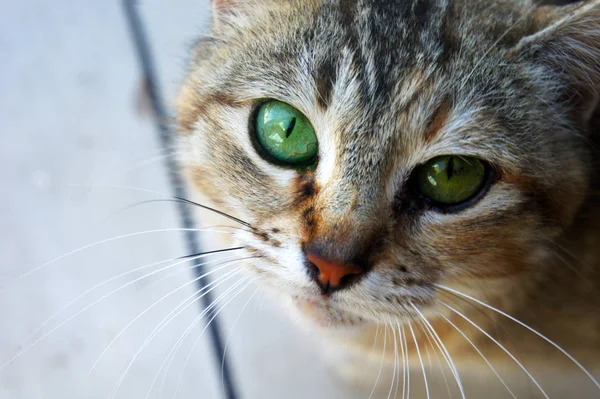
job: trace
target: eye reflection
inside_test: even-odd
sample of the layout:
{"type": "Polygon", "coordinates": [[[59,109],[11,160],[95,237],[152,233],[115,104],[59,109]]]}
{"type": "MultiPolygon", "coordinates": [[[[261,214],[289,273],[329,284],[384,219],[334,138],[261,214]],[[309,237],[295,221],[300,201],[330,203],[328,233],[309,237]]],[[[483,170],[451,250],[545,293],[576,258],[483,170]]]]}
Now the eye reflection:
{"type": "Polygon", "coordinates": [[[255,132],[257,140],[261,147],[272,159],[285,165],[294,166],[309,166],[315,163],[318,152],[318,141],[313,126],[305,115],[295,108],[283,102],[272,100],[261,105],[258,111],[255,122],[255,132]]]}

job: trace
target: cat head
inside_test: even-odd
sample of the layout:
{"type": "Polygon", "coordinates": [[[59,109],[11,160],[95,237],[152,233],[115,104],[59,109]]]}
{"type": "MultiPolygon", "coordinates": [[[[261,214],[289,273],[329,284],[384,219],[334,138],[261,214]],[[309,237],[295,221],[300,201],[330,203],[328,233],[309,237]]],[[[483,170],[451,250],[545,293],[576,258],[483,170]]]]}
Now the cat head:
{"type": "Polygon", "coordinates": [[[600,1],[590,1],[567,7],[536,7],[526,1],[508,0],[498,2],[447,0],[381,1],[287,0],[213,0],[214,17],[211,35],[198,40],[178,103],[181,161],[191,182],[215,207],[247,222],[252,227],[238,230],[236,237],[255,258],[245,263],[261,280],[285,295],[320,307],[327,323],[383,322],[409,314],[413,304],[425,310],[435,308],[437,283],[464,287],[462,291],[502,295],[542,275],[555,241],[570,226],[588,194],[591,156],[588,141],[590,121],[600,87],[600,1]]]}

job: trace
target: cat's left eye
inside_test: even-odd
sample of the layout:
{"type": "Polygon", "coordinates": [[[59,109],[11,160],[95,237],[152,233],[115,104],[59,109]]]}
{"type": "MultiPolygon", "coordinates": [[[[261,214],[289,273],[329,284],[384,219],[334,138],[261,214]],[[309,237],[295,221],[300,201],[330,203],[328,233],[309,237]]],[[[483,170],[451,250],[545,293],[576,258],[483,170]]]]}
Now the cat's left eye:
{"type": "Polygon", "coordinates": [[[447,155],[435,158],[420,166],[415,172],[415,185],[420,194],[430,201],[440,206],[444,206],[448,207],[463,204],[477,196],[484,188],[488,179],[488,165],[480,159],[473,157],[453,155],[447,155]]]}
{"type": "Polygon", "coordinates": [[[257,141],[263,151],[273,160],[283,165],[296,167],[301,166],[310,166],[316,162],[318,151],[318,141],[313,126],[305,115],[297,109],[288,104],[276,100],[272,100],[262,104],[259,108],[255,118],[255,133],[257,141]]]}

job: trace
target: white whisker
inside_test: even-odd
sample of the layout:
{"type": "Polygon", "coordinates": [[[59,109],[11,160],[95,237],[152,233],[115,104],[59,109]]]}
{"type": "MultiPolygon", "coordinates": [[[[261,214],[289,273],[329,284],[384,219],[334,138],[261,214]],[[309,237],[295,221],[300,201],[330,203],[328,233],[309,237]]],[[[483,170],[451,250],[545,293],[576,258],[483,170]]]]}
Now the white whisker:
{"type": "MultiPolygon", "coordinates": [[[[241,273],[242,269],[237,269],[224,274],[195,292],[189,296],[176,307],[169,312],[157,325],[146,338],[140,348],[140,352],[169,324],[183,312],[191,306],[196,303],[199,298],[198,295],[211,287],[220,285],[231,278],[241,273]]],[[[214,289],[210,289],[211,292],[214,289]]]]}
{"type": "Polygon", "coordinates": [[[476,351],[482,358],[486,363],[501,382],[514,399],[518,399],[502,378],[493,366],[475,344],[467,336],[459,327],[444,315],[440,313],[439,315],[457,330],[464,338],[476,351]]]}
{"type": "Polygon", "coordinates": [[[435,348],[430,336],[431,334],[424,326],[423,322],[421,320],[419,324],[427,339],[430,347],[431,347],[435,356],[439,366],[441,374],[445,383],[449,397],[452,398],[452,395],[450,387],[441,361],[435,348]]]}
{"type": "Polygon", "coordinates": [[[238,315],[234,321],[230,329],[230,333],[229,333],[225,343],[223,351],[223,355],[221,367],[221,381],[222,391],[225,392],[224,372],[225,362],[229,342],[232,336],[236,326],[242,315],[247,307],[258,291],[259,287],[257,287],[243,306],[240,311],[238,315]]]}
{"type": "Polygon", "coordinates": [[[411,304],[413,308],[418,314],[421,318],[430,332],[433,339],[446,361],[456,381],[463,399],[467,399],[466,398],[464,390],[460,376],[450,354],[445,346],[443,342],[433,327],[427,319],[419,309],[413,304],[411,304]]]}
{"type": "MultiPolygon", "coordinates": [[[[433,364],[430,352],[429,347],[428,345],[424,345],[425,351],[427,357],[427,361],[429,374],[433,374],[433,364]]],[[[416,320],[415,322],[417,322],[416,320]]]]}
{"type": "MultiPolygon", "coordinates": [[[[188,355],[177,380],[177,384],[174,393],[173,398],[175,399],[177,397],[180,390],[183,379],[183,374],[200,339],[210,324],[227,305],[231,302],[239,295],[250,285],[256,280],[254,279],[250,281],[237,292],[225,303],[221,306],[217,310],[208,322],[195,340],[191,348],[188,353],[188,355]]],[[[245,309],[247,305],[254,296],[258,290],[258,287],[257,287],[246,303],[243,309],[245,309]]],[[[163,387],[161,386],[159,397],[162,397],[163,387]]],[[[222,363],[221,373],[223,378],[223,369],[224,363],[222,363]]],[[[222,385],[224,388],[224,382],[222,378],[222,385]]],[[[225,356],[225,351],[222,355],[225,356]]],[[[163,378],[163,385],[165,381],[163,378]]],[[[165,376],[166,378],[166,371],[165,376]]]]}
{"type": "Polygon", "coordinates": [[[406,384],[407,370],[408,358],[405,352],[405,346],[404,344],[405,340],[402,328],[399,321],[397,321],[398,330],[400,347],[402,355],[402,370],[403,374],[402,379],[402,399],[406,399],[406,384]]]}
{"type": "MultiPolygon", "coordinates": [[[[248,277],[243,280],[245,284],[230,297],[226,302],[221,305],[218,305],[218,300],[214,301],[210,310],[211,317],[207,321],[204,327],[194,341],[191,348],[188,351],[188,355],[184,363],[180,374],[177,380],[177,384],[173,396],[175,399],[180,389],[180,385],[183,378],[183,374],[200,339],[213,320],[217,317],[219,313],[251,284],[255,279],[248,277]],[[213,311],[214,307],[217,309],[213,311]]],[[[179,344],[179,346],[175,351],[171,357],[163,375],[159,391],[159,398],[163,396],[164,388],[169,372],[178,350],[183,343],[183,339],[179,344]]],[[[191,330],[184,334],[184,340],[192,330],[191,330]]],[[[208,310],[205,314],[209,314],[208,310]]],[[[229,293],[223,296],[229,295],[229,294],[229,293]]]]}
{"type": "Polygon", "coordinates": [[[448,287],[437,284],[435,284],[438,288],[458,295],[471,300],[489,309],[494,311],[507,318],[515,322],[538,336],[553,346],[571,360],[580,370],[584,372],[595,385],[600,389],[600,384],[587,369],[565,350],[557,344],[539,332],[519,320],[500,310],[477,299],[473,297],[448,287]]]}
{"type": "Polygon", "coordinates": [[[176,156],[182,153],[176,150],[174,150],[167,153],[165,151],[161,151],[159,155],[156,155],[152,157],[138,162],[132,165],[123,171],[110,176],[106,179],[101,179],[106,181],[113,180],[111,181],[118,180],[124,177],[138,169],[144,166],[158,161],[168,159],[176,156]]]}
{"type": "MultiPolygon", "coordinates": [[[[161,303],[168,298],[190,284],[186,282],[186,284],[166,294],[149,306],[126,325],[110,342],[95,362],[88,373],[88,378],[92,373],[105,355],[119,338],[136,322],[142,317],[161,303]]],[[[191,283],[192,283],[196,282],[223,269],[233,266],[237,260],[232,260],[224,265],[207,272],[196,278],[191,283]]],[[[203,288],[204,289],[214,283],[213,281],[203,288]]]]}
{"type": "Polygon", "coordinates": [[[366,367],[365,368],[359,383],[359,385],[361,385],[367,373],[370,368],[372,362],[372,358],[374,354],[378,338],[379,330],[379,325],[376,325],[376,331],[373,344],[366,367]]]}
{"type": "Polygon", "coordinates": [[[420,362],[423,375],[426,392],[426,395],[427,399],[430,399],[430,396],[428,383],[423,360],[421,355],[420,350],[413,327],[409,320],[408,324],[410,331],[414,341],[418,357],[420,362]]]}
{"type": "Polygon", "coordinates": [[[147,193],[155,194],[166,197],[171,197],[171,195],[167,193],[151,189],[150,189],[128,185],[114,184],[69,184],[70,187],[87,188],[87,189],[98,188],[105,188],[122,189],[142,192],[147,193]]]}
{"type": "Polygon", "coordinates": [[[488,333],[467,317],[457,310],[442,301],[439,302],[450,310],[458,315],[471,324],[483,334],[491,340],[511,358],[527,375],[534,384],[540,391],[546,399],[550,399],[548,395],[537,381],[519,360],[498,341],[494,338],[488,333]]]}
{"type": "Polygon", "coordinates": [[[89,188],[94,187],[99,187],[131,190],[160,195],[164,198],[162,198],[145,201],[141,203],[163,202],[168,201],[181,203],[195,206],[201,209],[207,210],[236,222],[251,229],[254,229],[250,224],[244,221],[226,213],[199,203],[183,198],[178,197],[158,191],[149,189],[125,185],[96,184],[94,185],[70,185],[76,187],[85,187],[89,188]]]}
{"type": "MultiPolygon", "coordinates": [[[[104,295],[71,316],[41,336],[0,366],[0,371],[9,364],[20,357],[48,336],[88,310],[112,295],[140,281],[177,265],[177,264],[189,261],[187,258],[186,260],[167,266],[146,274],[115,289],[104,295]]],[[[186,284],[187,285],[193,283],[193,281],[186,284]]],[[[180,287],[181,290],[184,287],[180,287]]]]}
{"type": "MultiPolygon", "coordinates": [[[[244,257],[240,258],[235,256],[228,257],[221,258],[209,262],[205,262],[183,267],[169,273],[149,283],[146,287],[147,291],[151,289],[157,285],[174,276],[185,272],[189,272],[195,269],[204,268],[210,265],[212,267],[219,266],[223,264],[227,263],[231,261],[241,261],[254,258],[254,256],[248,257],[244,257]]],[[[190,258],[186,260],[193,259],[194,258],[190,258]]]]}
{"type": "Polygon", "coordinates": [[[203,297],[214,290],[226,281],[242,272],[243,270],[239,269],[226,273],[192,294],[184,300],[174,309],[158,323],[158,324],[150,333],[136,352],[128,365],[124,374],[132,367],[136,359],[141,353],[166,326],[180,314],[191,306],[198,302],[203,297]]]}
{"type": "MultiPolygon", "coordinates": [[[[398,393],[400,385],[400,363],[402,360],[399,355],[398,352],[399,347],[397,341],[401,341],[400,334],[400,330],[398,327],[397,334],[394,334],[394,341],[395,363],[395,367],[397,367],[398,371],[398,372],[395,383],[396,387],[395,388],[394,397],[392,398],[397,399],[398,397],[398,393]],[[398,337],[395,336],[398,335],[398,337]]],[[[394,333],[395,331],[393,324],[392,323],[392,329],[394,333]]],[[[404,365],[401,366],[404,367],[404,365]]],[[[398,325],[398,320],[397,323],[398,325]]]]}
{"type": "MultiPolygon", "coordinates": [[[[70,256],[90,248],[121,239],[144,235],[157,233],[170,232],[198,232],[211,231],[211,229],[206,230],[202,229],[176,228],[171,228],[167,229],[157,229],[125,234],[91,243],[62,255],[34,268],[11,281],[10,285],[17,283],[17,282],[26,278],[32,274],[70,256]]],[[[0,293],[8,288],[8,286],[0,287],[0,293]]],[[[230,232],[225,232],[226,234],[230,234],[230,232]]]]}
{"type": "Polygon", "coordinates": [[[395,330],[392,322],[390,319],[390,326],[391,328],[394,341],[394,364],[392,378],[390,387],[387,399],[390,399],[395,384],[396,378],[396,372],[398,363],[397,346],[397,342],[395,330]]]}
{"type": "Polygon", "coordinates": [[[385,326],[384,335],[384,341],[381,360],[379,371],[375,382],[371,392],[368,399],[371,399],[375,391],[380,378],[383,367],[385,356],[386,345],[387,339],[387,325],[385,326]]]}
{"type": "MultiPolygon", "coordinates": [[[[216,298],[195,318],[181,335],[169,352],[161,364],[147,392],[146,398],[148,398],[159,378],[164,368],[165,372],[164,378],[166,378],[167,374],[179,348],[185,339],[196,325],[211,312],[214,307],[229,294],[250,279],[250,277],[242,277],[228,288],[216,298]]],[[[162,397],[162,389],[164,385],[164,380],[162,381],[159,397],[162,397]]]]}
{"type": "Polygon", "coordinates": [[[404,343],[404,346],[406,354],[406,393],[407,399],[411,398],[410,397],[410,365],[409,348],[408,343],[407,336],[404,330],[404,326],[402,324],[401,326],[401,332],[404,343]]]}
{"type": "MultiPolygon", "coordinates": [[[[55,312],[40,324],[29,336],[24,342],[28,342],[44,328],[48,324],[59,315],[84,297],[111,282],[139,271],[173,261],[179,260],[179,261],[160,270],[159,272],[177,266],[177,265],[212,255],[212,254],[204,254],[183,260],[179,257],[163,261],[157,262],[127,271],[103,281],[88,289],[71,300],[60,309],[55,312]]],[[[210,264],[214,262],[209,262],[199,265],[195,265],[191,267],[194,268],[210,264]]],[[[144,278],[152,276],[150,274],[146,274],[144,278]]]]}

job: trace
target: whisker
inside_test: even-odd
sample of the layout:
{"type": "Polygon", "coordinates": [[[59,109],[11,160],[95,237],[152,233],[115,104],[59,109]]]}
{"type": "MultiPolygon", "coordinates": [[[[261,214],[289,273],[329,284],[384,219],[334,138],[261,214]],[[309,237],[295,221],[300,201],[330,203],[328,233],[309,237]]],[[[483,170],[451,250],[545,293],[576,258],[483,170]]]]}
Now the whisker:
{"type": "MultiPolygon", "coordinates": [[[[150,335],[134,355],[128,364],[120,377],[117,382],[115,387],[112,392],[110,396],[111,399],[115,398],[121,386],[125,379],[128,372],[134,364],[137,358],[145,348],[152,340],[168,323],[167,321],[151,339],[150,335]]],[[[211,292],[225,282],[228,278],[221,281],[217,284],[213,286],[200,295],[195,298],[189,305],[195,303],[203,297],[211,292]]],[[[208,307],[201,312],[201,313],[194,321],[194,325],[198,321],[206,314],[208,307]]],[[[242,271],[238,269],[237,273],[233,273],[231,276],[236,275],[242,271]]],[[[219,296],[218,298],[213,301],[213,303],[219,300],[223,296],[219,296]]],[[[244,277],[237,282],[243,281],[244,277]]],[[[169,322],[175,318],[173,317],[169,322]]],[[[225,292],[229,292],[229,288],[228,290],[225,292]]]]}
{"type": "MultiPolygon", "coordinates": [[[[0,366],[0,371],[5,367],[20,357],[48,336],[88,310],[110,296],[144,279],[177,265],[178,263],[173,264],[146,274],[115,289],[96,300],[62,322],[44,334],[0,366]]],[[[185,263],[183,261],[179,263],[185,263]]]]}
{"type": "MultiPolygon", "coordinates": [[[[229,262],[227,262],[223,265],[203,274],[179,288],[168,293],[153,303],[131,321],[113,338],[95,362],[88,373],[88,376],[92,374],[95,369],[105,355],[119,338],[137,321],[151,310],[168,298],[185,287],[219,271],[232,266],[238,260],[233,260],[229,262]]],[[[213,282],[208,284],[213,284],[213,282]]]]}
{"type": "MultiPolygon", "coordinates": [[[[237,247],[226,249],[224,249],[209,251],[210,254],[215,254],[232,251],[239,250],[241,250],[245,248],[244,246],[239,246],[241,247],[237,247]]],[[[202,252],[202,253],[187,255],[177,258],[180,259],[184,260],[188,259],[193,258],[200,255],[208,253],[206,252],[202,252]]]]}
{"type": "Polygon", "coordinates": [[[514,399],[518,399],[502,378],[493,366],[488,360],[485,356],[460,328],[443,314],[439,312],[439,316],[440,316],[456,329],[464,338],[475,350],[482,358],[490,368],[514,399]]]}
{"type": "Polygon", "coordinates": [[[142,192],[147,193],[155,194],[167,197],[171,196],[170,195],[160,191],[139,187],[129,185],[115,184],[70,184],[67,186],[71,187],[91,189],[96,188],[103,188],[122,189],[142,192]]]}
{"type": "Polygon", "coordinates": [[[380,378],[383,367],[385,356],[386,345],[387,339],[387,325],[385,326],[384,335],[384,340],[382,354],[380,366],[377,377],[371,392],[368,398],[369,399],[371,399],[375,391],[380,378]]]}
{"type": "MultiPolygon", "coordinates": [[[[240,311],[238,315],[234,321],[230,329],[230,333],[229,333],[224,346],[223,354],[223,358],[221,366],[221,380],[222,392],[225,392],[224,368],[225,364],[225,359],[228,347],[229,342],[232,336],[236,326],[242,315],[247,307],[258,291],[259,287],[257,287],[243,306],[240,311]]],[[[177,389],[176,393],[179,391],[177,389]]],[[[179,388],[179,383],[178,386],[179,388]]]]}
{"type": "MultiPolygon", "coordinates": [[[[398,370],[398,374],[395,383],[396,387],[395,388],[394,397],[392,398],[397,399],[398,397],[398,393],[400,385],[400,363],[402,360],[399,355],[398,352],[399,347],[397,341],[400,341],[400,330],[398,327],[397,334],[394,334],[394,341],[395,363],[395,367],[397,366],[398,370]],[[396,336],[396,335],[398,335],[398,340],[396,336]]],[[[395,330],[392,323],[392,331],[395,332],[395,330]]],[[[401,366],[404,367],[404,365],[401,366]]]]}
{"type": "Polygon", "coordinates": [[[418,320],[420,321],[419,325],[424,333],[426,338],[427,338],[429,345],[432,349],[438,363],[440,370],[442,376],[445,383],[446,388],[447,388],[448,395],[451,399],[453,397],[450,388],[442,363],[438,355],[430,336],[431,334],[424,326],[422,320],[418,320]]]}
{"type": "Polygon", "coordinates": [[[369,359],[362,376],[360,380],[359,385],[361,385],[367,373],[370,368],[372,362],[372,358],[374,354],[378,338],[379,330],[379,326],[377,323],[376,327],[376,331],[373,344],[371,351],[369,355],[369,359]]]}
{"type": "MultiPolygon", "coordinates": [[[[554,256],[560,260],[571,272],[589,286],[594,289],[597,288],[593,281],[586,277],[583,272],[557,252],[558,251],[553,251],[554,256]]],[[[577,259],[574,260],[577,261],[577,259]]]]}
{"type": "Polygon", "coordinates": [[[404,343],[404,346],[406,354],[406,389],[407,399],[410,399],[410,374],[411,376],[410,369],[410,365],[409,348],[408,343],[407,336],[404,330],[404,326],[402,324],[401,326],[401,332],[404,343]]]}
{"type": "Polygon", "coordinates": [[[440,301],[441,304],[446,307],[450,310],[458,315],[468,322],[483,334],[491,340],[511,358],[527,375],[534,384],[540,391],[546,399],[550,399],[546,392],[543,389],[537,381],[519,360],[498,341],[489,334],[466,316],[460,312],[444,302],[440,301]]]}
{"type": "MultiPolygon", "coordinates": [[[[425,353],[427,357],[428,370],[429,374],[433,374],[433,364],[432,359],[430,354],[430,350],[428,345],[424,345],[425,353]]],[[[415,322],[417,322],[416,320],[415,322]]]]}
{"type": "MultiPolygon", "coordinates": [[[[60,309],[54,313],[38,326],[29,336],[24,342],[27,342],[37,335],[45,326],[59,315],[84,297],[111,282],[119,279],[133,273],[162,264],[182,259],[179,257],[168,260],[157,262],[127,271],[103,281],[88,289],[71,300],[60,309]]],[[[168,269],[189,261],[199,259],[212,254],[216,252],[209,251],[198,255],[189,259],[177,262],[159,270],[158,272],[168,269]]],[[[208,262],[198,265],[194,265],[190,268],[193,268],[214,263],[214,262],[208,262]]],[[[152,276],[149,274],[144,276],[144,278],[152,276]]]]}
{"type": "MultiPolygon", "coordinates": [[[[160,151],[159,154],[147,159],[142,160],[132,165],[123,171],[110,176],[106,180],[117,180],[122,178],[133,172],[138,169],[146,165],[159,161],[168,159],[176,156],[182,153],[177,150],[168,151],[160,151]]],[[[104,177],[102,180],[105,180],[104,177]]]]}
{"type": "Polygon", "coordinates": [[[538,336],[553,346],[573,362],[580,370],[584,372],[595,385],[600,389],[600,384],[587,369],[565,350],[557,344],[536,330],[510,315],[473,297],[448,287],[437,284],[434,285],[443,290],[462,296],[475,302],[489,309],[494,311],[520,325],[538,336]]]}
{"type": "Polygon", "coordinates": [[[230,215],[226,213],[207,206],[181,197],[173,196],[175,200],[183,201],[185,203],[196,206],[203,209],[210,211],[225,217],[233,221],[235,221],[253,230],[256,230],[253,226],[246,222],[240,219],[230,215]]]}
{"type": "Polygon", "coordinates": [[[415,305],[411,303],[412,307],[416,311],[423,321],[425,325],[429,330],[433,339],[446,361],[456,381],[463,399],[467,399],[466,398],[464,390],[460,376],[450,354],[445,346],[443,342],[427,318],[423,314],[415,305]]]}
{"type": "Polygon", "coordinates": [[[81,187],[81,186],[89,188],[90,187],[119,188],[155,194],[166,197],[155,201],[167,201],[187,203],[218,214],[252,229],[254,229],[250,224],[244,221],[226,213],[210,207],[195,202],[185,198],[170,195],[159,191],[132,186],[124,185],[94,184],[96,185],[70,185],[72,186],[81,187]]]}
{"type": "MultiPolygon", "coordinates": [[[[11,285],[15,284],[19,281],[24,279],[36,272],[70,256],[88,249],[94,247],[121,239],[144,235],[157,233],[170,232],[204,232],[204,229],[176,228],[171,228],[167,229],[157,229],[125,234],[105,239],[86,245],[55,258],[41,265],[36,267],[14,279],[6,286],[0,287],[0,293],[7,289],[11,285]]],[[[223,252],[226,250],[218,250],[223,252]]],[[[237,249],[230,249],[235,250],[237,249]]]]}
{"type": "Polygon", "coordinates": [[[470,309],[474,311],[488,319],[492,324],[495,331],[496,335],[503,335],[510,339],[510,335],[502,326],[495,322],[494,318],[483,309],[467,299],[452,293],[439,290],[438,293],[442,294],[447,295],[448,299],[454,304],[458,306],[458,300],[462,304],[469,306],[470,309]]]}
{"type": "Polygon", "coordinates": [[[427,399],[430,399],[430,396],[428,383],[426,374],[423,360],[421,355],[420,350],[413,327],[412,328],[412,324],[409,320],[408,324],[410,331],[414,341],[418,357],[420,362],[423,375],[426,392],[426,395],[427,399]]]}
{"type": "Polygon", "coordinates": [[[555,240],[554,240],[547,238],[541,238],[555,246],[557,248],[561,250],[566,254],[570,256],[576,262],[581,265],[583,264],[579,258],[565,247],[555,240]]]}
{"type": "Polygon", "coordinates": [[[198,299],[197,295],[198,295],[210,287],[219,285],[242,272],[242,270],[238,269],[226,273],[216,279],[193,293],[193,294],[189,296],[176,307],[169,312],[157,325],[151,332],[144,341],[143,346],[140,351],[144,349],[166,326],[180,314],[192,305],[196,303],[198,299]]]}
{"type": "Polygon", "coordinates": [[[237,230],[248,231],[244,229],[244,228],[236,226],[224,225],[211,225],[207,226],[204,226],[204,228],[213,228],[228,229],[237,230]]]}
{"type": "MultiPolygon", "coordinates": [[[[241,258],[234,256],[227,257],[221,258],[208,262],[199,263],[190,265],[183,268],[179,268],[172,272],[168,273],[161,277],[149,283],[145,288],[145,289],[149,290],[173,276],[178,275],[184,272],[188,272],[192,270],[197,269],[211,265],[219,266],[229,261],[240,261],[253,258],[254,257],[245,257],[241,258]]],[[[191,263],[191,260],[186,260],[190,263],[191,263]]]]}
{"type": "Polygon", "coordinates": [[[402,355],[403,364],[402,365],[403,376],[402,377],[402,399],[406,399],[406,381],[407,373],[408,357],[405,353],[405,347],[404,342],[406,341],[399,321],[397,321],[398,330],[400,347],[402,355]]]}
{"type": "MultiPolygon", "coordinates": [[[[160,376],[163,367],[165,366],[159,390],[158,398],[163,396],[164,387],[171,367],[174,360],[180,347],[196,325],[209,314],[212,316],[206,324],[205,328],[209,326],[211,321],[213,320],[218,312],[212,311],[218,304],[221,301],[233,292],[241,285],[252,279],[248,276],[243,278],[231,286],[202,311],[200,315],[192,322],[180,337],[171,350],[167,355],[154,379],[149,391],[149,394],[160,376]]],[[[249,285],[247,283],[244,287],[229,299],[228,303],[240,293],[244,289],[249,285]]]]}
{"type": "Polygon", "coordinates": [[[177,197],[173,197],[171,198],[166,198],[146,200],[140,201],[124,207],[118,210],[117,214],[142,205],[156,203],[161,203],[170,202],[179,203],[196,206],[201,208],[212,212],[243,225],[251,229],[251,230],[255,230],[250,224],[239,219],[224,212],[215,209],[192,201],[177,197]]]}
{"type": "Polygon", "coordinates": [[[239,269],[226,273],[195,292],[184,300],[166,316],[162,319],[146,338],[140,347],[136,352],[128,365],[128,368],[132,367],[136,359],[141,353],[167,325],[183,312],[203,297],[224,283],[231,278],[243,272],[239,269]],[[206,291],[202,295],[198,295],[204,291],[206,291]]]}
{"type": "MultiPolygon", "coordinates": [[[[188,355],[183,365],[182,369],[178,378],[176,387],[174,392],[173,399],[176,399],[180,390],[183,379],[183,374],[200,339],[210,324],[220,313],[223,309],[246,289],[250,285],[256,280],[252,279],[239,290],[225,303],[218,308],[214,314],[208,321],[203,329],[195,340],[191,348],[188,352],[188,355]]],[[[247,305],[257,292],[259,288],[258,286],[244,306],[243,309],[245,309],[247,305]]],[[[222,387],[224,387],[223,372],[222,373],[222,387]]],[[[159,392],[163,392],[162,386],[159,392]]],[[[159,393],[159,397],[163,396],[159,393]]],[[[165,381],[163,380],[163,386],[165,381]]],[[[166,378],[166,371],[165,376],[166,378]]]]}
{"type": "Polygon", "coordinates": [[[392,322],[390,319],[390,326],[391,328],[394,341],[394,364],[392,378],[390,387],[387,399],[390,399],[395,384],[396,378],[396,372],[398,364],[397,346],[397,342],[395,330],[392,322]]]}
{"type": "Polygon", "coordinates": [[[257,311],[260,312],[264,309],[263,308],[265,302],[267,298],[267,292],[265,291],[263,291],[263,295],[258,307],[257,311]]]}

